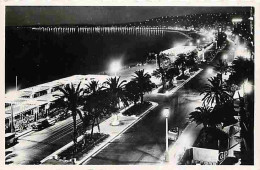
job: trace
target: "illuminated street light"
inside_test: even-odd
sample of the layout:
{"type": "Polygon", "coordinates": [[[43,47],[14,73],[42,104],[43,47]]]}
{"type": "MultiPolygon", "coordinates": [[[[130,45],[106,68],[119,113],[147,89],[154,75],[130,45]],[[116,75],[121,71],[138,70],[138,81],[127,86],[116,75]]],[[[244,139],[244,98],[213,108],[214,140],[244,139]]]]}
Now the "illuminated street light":
{"type": "Polygon", "coordinates": [[[207,70],[208,74],[213,74],[213,70],[214,69],[210,68],[207,70]]]}
{"type": "Polygon", "coordinates": [[[166,146],[165,157],[165,161],[168,162],[169,162],[169,156],[168,141],[168,119],[170,112],[169,108],[165,108],[163,111],[163,115],[166,119],[166,146]]]}
{"type": "Polygon", "coordinates": [[[194,44],[191,42],[190,41],[189,46],[192,46],[194,44]]]}
{"type": "Polygon", "coordinates": [[[223,60],[227,60],[228,56],[227,55],[223,55],[223,60]]]}
{"type": "Polygon", "coordinates": [[[245,94],[247,94],[251,93],[252,89],[252,84],[246,80],[243,84],[243,90],[245,94]]]}
{"type": "Polygon", "coordinates": [[[115,77],[116,75],[116,73],[121,69],[121,65],[120,61],[115,61],[111,63],[110,68],[111,72],[115,73],[115,77]]]}
{"type": "Polygon", "coordinates": [[[239,45],[236,49],[235,54],[235,58],[238,58],[236,57],[241,56],[246,59],[250,59],[251,56],[249,50],[244,46],[246,45],[239,45]]]}
{"type": "Polygon", "coordinates": [[[198,45],[200,43],[200,39],[199,39],[196,41],[198,45]]]}
{"type": "Polygon", "coordinates": [[[226,55],[222,55],[224,56],[222,57],[224,61],[225,64],[227,64],[228,55],[224,54],[226,55]]]}

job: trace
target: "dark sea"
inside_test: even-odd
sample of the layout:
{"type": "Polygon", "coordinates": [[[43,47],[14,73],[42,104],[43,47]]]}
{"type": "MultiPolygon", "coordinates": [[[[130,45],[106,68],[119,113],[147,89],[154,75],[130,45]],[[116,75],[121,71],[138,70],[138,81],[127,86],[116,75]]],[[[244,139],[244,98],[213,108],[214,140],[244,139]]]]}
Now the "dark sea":
{"type": "Polygon", "coordinates": [[[173,47],[182,43],[187,43],[189,37],[177,32],[172,32],[161,30],[149,30],[147,29],[135,31],[137,30],[91,30],[86,31],[82,30],[76,32],[70,31],[53,31],[48,30],[44,31],[34,30],[30,27],[26,28],[14,27],[6,27],[5,54],[5,79],[6,91],[15,87],[15,77],[18,76],[18,85],[19,89],[28,87],[58,79],[77,74],[86,74],[97,73],[108,70],[110,62],[119,58],[124,65],[128,65],[132,63],[140,62],[146,58],[148,54],[152,52],[156,53],[173,47]]]}

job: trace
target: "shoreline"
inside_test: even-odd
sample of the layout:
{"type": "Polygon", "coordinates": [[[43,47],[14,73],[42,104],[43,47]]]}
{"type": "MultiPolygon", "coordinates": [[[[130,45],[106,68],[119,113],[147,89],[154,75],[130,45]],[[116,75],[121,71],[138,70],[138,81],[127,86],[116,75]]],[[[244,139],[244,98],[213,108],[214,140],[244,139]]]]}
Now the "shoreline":
{"type": "MultiPolygon", "coordinates": [[[[86,75],[90,74],[95,75],[112,75],[108,68],[103,70],[99,71],[88,71],[88,73],[82,74],[83,73],[75,74],[69,74],[66,76],[56,76],[56,78],[52,77],[48,80],[42,81],[42,82],[37,84],[32,82],[27,84],[33,84],[31,85],[22,87],[20,90],[37,86],[43,84],[51,82],[56,80],[61,79],[75,75],[86,75]]],[[[131,68],[138,67],[137,63],[138,64],[141,63],[140,58],[136,58],[136,61],[132,61],[128,63],[125,63],[122,67],[121,71],[126,69],[131,68]]],[[[5,84],[5,95],[11,89],[15,89],[15,86],[11,86],[9,81],[8,84],[5,84]],[[7,86],[8,85],[10,86],[7,86]]],[[[190,37],[191,38],[187,39],[183,42],[181,42],[181,45],[186,45],[190,42],[195,40],[193,39],[196,37],[192,37],[188,35],[186,35],[190,37]]],[[[21,79],[19,75],[18,76],[18,90],[19,88],[19,79],[21,79]]],[[[167,49],[162,49],[160,50],[161,52],[171,48],[165,48],[167,49]]],[[[202,36],[200,34],[196,33],[194,33],[198,35],[198,36],[202,36]]],[[[21,82],[26,81],[22,79],[21,82]]],[[[171,31],[165,31],[168,32],[173,32],[171,31]]],[[[30,82],[28,79],[27,82],[30,82]]],[[[143,64],[147,64],[146,62],[143,64]]],[[[151,61],[154,62],[154,60],[151,61]]],[[[22,86],[21,84],[20,86],[22,86]]]]}

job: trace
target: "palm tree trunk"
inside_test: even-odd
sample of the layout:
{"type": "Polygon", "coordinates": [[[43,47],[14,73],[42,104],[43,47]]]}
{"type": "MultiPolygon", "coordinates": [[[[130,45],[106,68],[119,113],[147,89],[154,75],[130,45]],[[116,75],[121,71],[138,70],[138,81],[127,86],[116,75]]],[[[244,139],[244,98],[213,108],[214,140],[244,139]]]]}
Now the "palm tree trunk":
{"type": "Polygon", "coordinates": [[[85,120],[82,115],[83,114],[79,113],[80,119],[82,120],[84,128],[85,130],[87,128],[88,124],[89,123],[85,122],[85,120]]]}
{"type": "Polygon", "coordinates": [[[76,152],[77,142],[77,136],[76,121],[76,113],[75,112],[71,114],[73,114],[72,118],[73,116],[73,131],[74,129],[73,136],[74,147],[73,156],[74,156],[76,152]]]}
{"type": "Polygon", "coordinates": [[[184,70],[185,72],[184,64],[182,64],[182,74],[184,77],[184,70]]]}
{"type": "Polygon", "coordinates": [[[216,96],[216,106],[219,106],[220,104],[219,98],[220,97],[216,96]]]}
{"type": "Polygon", "coordinates": [[[97,118],[97,124],[99,132],[100,134],[100,127],[99,122],[99,118],[97,118]]]}
{"type": "Polygon", "coordinates": [[[161,68],[160,57],[161,56],[157,55],[157,60],[158,68],[161,68]]]}
{"type": "Polygon", "coordinates": [[[93,135],[93,131],[95,123],[95,118],[93,118],[92,126],[91,133],[91,139],[93,135]]]}
{"type": "Polygon", "coordinates": [[[143,94],[141,94],[141,104],[143,104],[143,94]]]}

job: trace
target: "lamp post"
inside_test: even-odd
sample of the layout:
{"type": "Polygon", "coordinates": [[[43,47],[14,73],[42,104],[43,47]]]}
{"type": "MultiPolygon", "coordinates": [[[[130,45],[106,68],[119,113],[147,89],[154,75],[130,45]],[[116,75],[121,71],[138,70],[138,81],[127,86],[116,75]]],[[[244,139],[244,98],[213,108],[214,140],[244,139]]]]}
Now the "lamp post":
{"type": "Polygon", "coordinates": [[[199,48],[200,43],[200,39],[199,39],[195,42],[197,42],[199,48]]]}
{"type": "Polygon", "coordinates": [[[166,119],[166,146],[165,157],[165,161],[168,162],[169,162],[169,156],[168,141],[168,119],[170,112],[169,108],[165,108],[163,111],[163,114],[166,119]]]}
{"type": "Polygon", "coordinates": [[[247,109],[247,94],[251,93],[252,89],[252,85],[249,83],[247,79],[246,79],[243,84],[242,87],[243,85],[243,93],[244,101],[245,109],[247,109]]]}
{"type": "Polygon", "coordinates": [[[227,62],[228,55],[227,57],[226,53],[223,57],[224,62],[227,62]]]}

